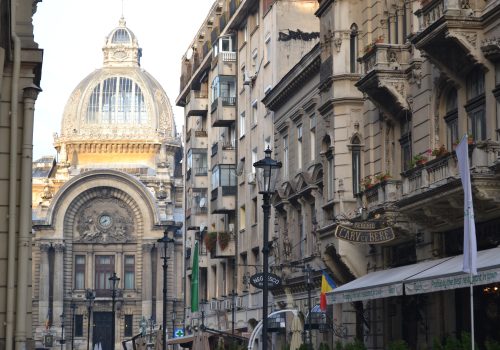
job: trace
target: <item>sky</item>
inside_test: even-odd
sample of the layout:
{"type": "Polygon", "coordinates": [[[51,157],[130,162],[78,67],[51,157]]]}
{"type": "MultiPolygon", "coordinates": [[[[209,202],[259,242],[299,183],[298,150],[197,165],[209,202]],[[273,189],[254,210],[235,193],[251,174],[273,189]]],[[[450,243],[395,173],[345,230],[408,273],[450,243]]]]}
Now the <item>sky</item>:
{"type": "MultiPolygon", "coordinates": [[[[36,13],[33,18],[35,40],[44,51],[42,69],[41,91],[35,106],[35,119],[33,160],[45,155],[56,155],[53,145],[53,133],[60,133],[62,114],[68,98],[78,83],[94,70],[102,67],[103,58],[102,51],[106,36],[117,26],[122,13],[122,0],[44,0],[38,4],[36,13]]],[[[182,133],[183,109],[174,105],[179,92],[181,60],[213,4],[214,0],[123,0],[123,15],[129,28],[136,36],[142,49],[141,67],[154,76],[164,88],[172,104],[177,131],[182,133]]]]}

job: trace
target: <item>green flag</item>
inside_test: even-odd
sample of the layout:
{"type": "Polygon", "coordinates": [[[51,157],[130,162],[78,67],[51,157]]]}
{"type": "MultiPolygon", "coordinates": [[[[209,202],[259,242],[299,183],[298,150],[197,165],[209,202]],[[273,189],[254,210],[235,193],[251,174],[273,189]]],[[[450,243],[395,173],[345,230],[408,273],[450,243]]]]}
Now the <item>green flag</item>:
{"type": "Polygon", "coordinates": [[[191,280],[191,311],[196,313],[199,309],[199,261],[198,242],[195,242],[193,257],[192,273],[191,280]]]}

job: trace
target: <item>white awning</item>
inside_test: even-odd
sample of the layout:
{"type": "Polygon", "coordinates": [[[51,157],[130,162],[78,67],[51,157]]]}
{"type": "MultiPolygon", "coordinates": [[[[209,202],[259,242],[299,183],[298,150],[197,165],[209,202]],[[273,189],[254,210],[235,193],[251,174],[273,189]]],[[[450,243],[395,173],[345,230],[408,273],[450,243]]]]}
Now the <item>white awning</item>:
{"type": "MultiPolygon", "coordinates": [[[[463,255],[427,261],[405,266],[372,272],[335,289],[327,294],[327,304],[334,304],[398,296],[403,294],[403,285],[407,294],[418,294],[465,287],[469,285],[469,275],[462,272],[462,265],[463,255]]],[[[500,281],[500,247],[478,252],[477,266],[479,274],[473,278],[474,285],[487,284],[500,281]]]]}
{"type": "MultiPolygon", "coordinates": [[[[408,278],[404,281],[405,289],[406,295],[434,292],[467,287],[471,284],[469,274],[462,272],[463,262],[463,255],[459,255],[429,269],[408,278]]],[[[477,266],[478,274],[473,277],[473,285],[481,285],[500,282],[500,247],[477,252],[477,266]]]]}

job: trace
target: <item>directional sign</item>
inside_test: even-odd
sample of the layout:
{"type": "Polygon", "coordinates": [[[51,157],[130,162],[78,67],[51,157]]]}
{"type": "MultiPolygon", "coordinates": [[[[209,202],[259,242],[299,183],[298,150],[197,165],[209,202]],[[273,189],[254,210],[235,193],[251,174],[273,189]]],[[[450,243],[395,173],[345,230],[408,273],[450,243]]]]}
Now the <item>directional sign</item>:
{"type": "MultiPolygon", "coordinates": [[[[280,277],[272,273],[268,273],[267,275],[268,283],[268,288],[271,289],[278,287],[282,285],[282,281],[280,277]]],[[[263,289],[264,274],[262,273],[257,273],[250,277],[250,283],[255,287],[261,289],[263,289]]]]}
{"type": "Polygon", "coordinates": [[[179,338],[184,336],[184,330],[181,328],[175,328],[174,334],[174,338],[179,338]]]}

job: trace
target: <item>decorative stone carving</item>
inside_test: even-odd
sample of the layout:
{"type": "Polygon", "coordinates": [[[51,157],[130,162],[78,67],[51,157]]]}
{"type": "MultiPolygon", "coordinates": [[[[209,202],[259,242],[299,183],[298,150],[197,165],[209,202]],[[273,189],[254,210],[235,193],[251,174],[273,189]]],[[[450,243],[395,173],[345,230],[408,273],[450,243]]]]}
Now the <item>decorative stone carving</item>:
{"type": "Polygon", "coordinates": [[[123,243],[129,241],[134,230],[134,216],[132,211],[128,205],[120,200],[112,197],[109,189],[103,188],[98,197],[83,207],[77,215],[75,231],[78,233],[77,241],[88,243],[123,243]]]}

